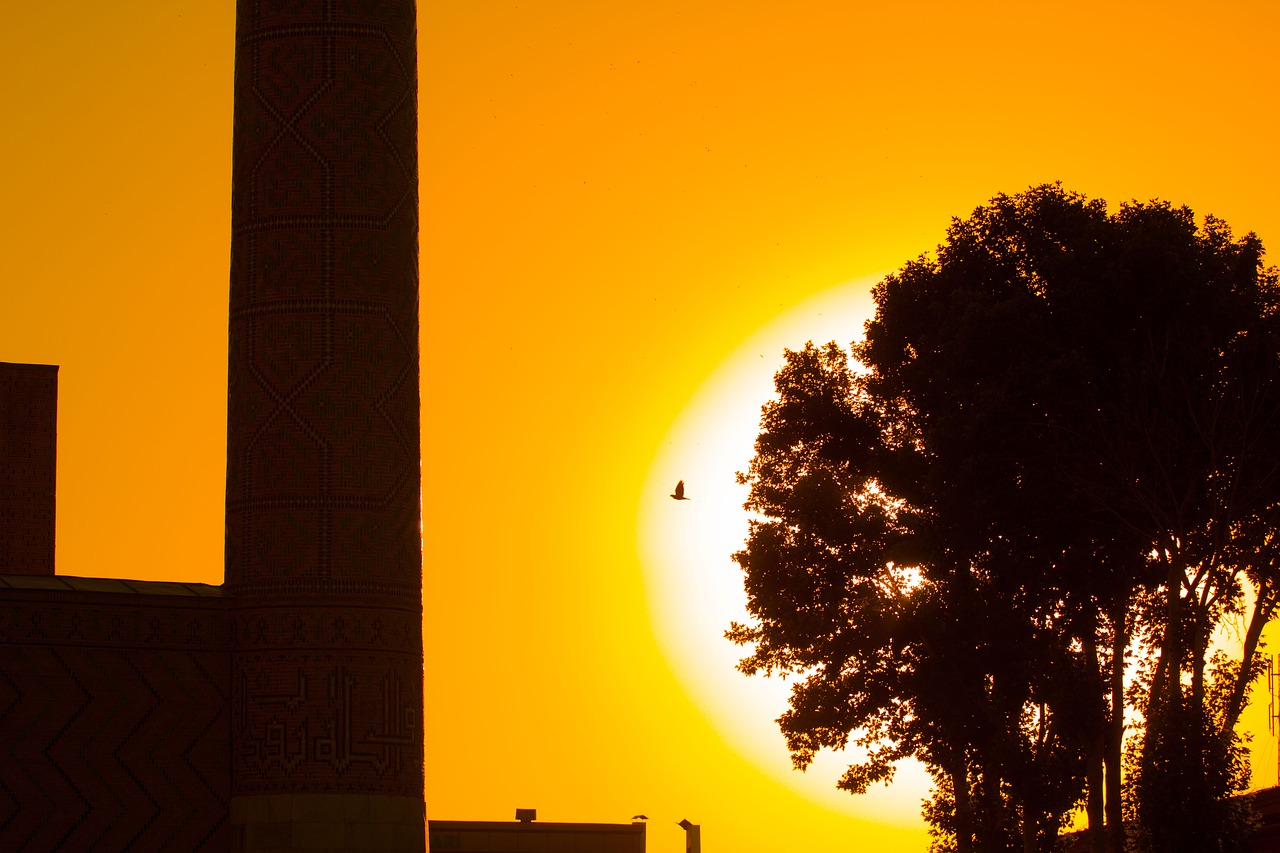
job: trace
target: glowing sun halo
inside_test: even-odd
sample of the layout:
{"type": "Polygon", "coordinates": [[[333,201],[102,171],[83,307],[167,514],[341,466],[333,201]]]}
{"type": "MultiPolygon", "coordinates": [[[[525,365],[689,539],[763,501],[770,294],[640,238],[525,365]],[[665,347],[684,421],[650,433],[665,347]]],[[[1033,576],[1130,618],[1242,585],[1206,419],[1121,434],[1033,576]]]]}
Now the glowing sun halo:
{"type": "Polygon", "coordinates": [[[741,572],[730,556],[743,545],[747,528],[746,487],[736,484],[735,474],[748,468],[758,427],[761,406],[773,395],[773,376],[781,364],[783,348],[800,349],[808,339],[820,344],[833,340],[845,346],[862,334],[863,322],[874,312],[869,290],[878,278],[867,278],[836,287],[788,311],[746,339],[707,380],[671,428],[650,469],[639,515],[639,547],[646,570],[650,610],[660,642],[689,694],[716,723],[728,743],[752,761],[803,795],[852,816],[887,824],[917,824],[920,802],[928,791],[927,777],[919,766],[903,765],[892,788],[876,787],[860,798],[835,790],[834,785],[849,762],[849,756],[824,754],[803,774],[793,770],[775,719],[785,710],[788,684],[779,678],[745,677],[734,666],[745,653],[722,636],[731,622],[747,619],[741,572]],[[667,497],[681,478],[685,481],[689,501],[675,501],[667,497]]]}

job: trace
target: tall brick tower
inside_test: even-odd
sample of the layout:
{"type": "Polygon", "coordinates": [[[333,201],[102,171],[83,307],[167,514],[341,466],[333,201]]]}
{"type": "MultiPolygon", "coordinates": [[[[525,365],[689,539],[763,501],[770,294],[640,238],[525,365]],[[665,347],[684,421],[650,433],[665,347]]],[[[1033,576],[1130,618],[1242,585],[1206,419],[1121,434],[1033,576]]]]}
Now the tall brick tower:
{"type": "Polygon", "coordinates": [[[416,38],[414,0],[238,0],[235,73],[225,585],[235,600],[231,696],[231,820],[234,849],[424,850],[417,236],[416,38]]]}
{"type": "Polygon", "coordinates": [[[0,850],[142,850],[396,853],[426,849],[423,791],[415,8],[412,0],[238,0],[234,124],[225,585],[54,575],[53,534],[57,367],[0,364],[0,477],[10,494],[0,504],[0,688],[0,850]]]}

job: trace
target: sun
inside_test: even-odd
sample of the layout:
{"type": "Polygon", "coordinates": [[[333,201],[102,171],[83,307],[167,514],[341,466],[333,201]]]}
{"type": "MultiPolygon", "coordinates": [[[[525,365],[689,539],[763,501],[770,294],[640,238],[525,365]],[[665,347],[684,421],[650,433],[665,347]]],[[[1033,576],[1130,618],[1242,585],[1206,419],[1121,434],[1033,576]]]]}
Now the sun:
{"type": "Polygon", "coordinates": [[[782,679],[743,676],[734,666],[745,653],[723,637],[731,622],[747,619],[741,572],[731,557],[743,544],[747,533],[746,487],[736,483],[736,473],[748,469],[759,424],[760,408],[773,394],[773,376],[780,366],[784,349],[833,340],[846,347],[862,335],[863,323],[874,311],[870,290],[879,276],[847,282],[792,308],[746,338],[711,374],[671,427],[649,471],[638,525],[639,547],[646,573],[649,607],[659,641],[686,689],[734,748],[758,766],[812,800],[860,819],[891,825],[918,825],[920,804],[927,794],[928,781],[922,767],[904,764],[891,788],[878,787],[858,798],[834,789],[851,757],[822,753],[805,774],[794,771],[775,720],[785,709],[789,686],[782,679]],[[688,500],[678,501],[668,497],[682,479],[688,500]]]}

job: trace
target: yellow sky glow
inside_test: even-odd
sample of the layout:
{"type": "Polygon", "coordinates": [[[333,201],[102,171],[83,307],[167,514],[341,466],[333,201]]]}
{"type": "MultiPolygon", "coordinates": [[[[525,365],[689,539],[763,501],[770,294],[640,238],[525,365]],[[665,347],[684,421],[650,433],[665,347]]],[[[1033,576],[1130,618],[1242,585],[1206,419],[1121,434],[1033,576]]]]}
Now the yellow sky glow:
{"type": "MultiPolygon", "coordinates": [[[[681,476],[696,499],[730,487],[695,480],[682,432],[730,357],[781,316],[832,288],[895,268],[941,241],[946,224],[994,195],[1049,180],[1109,201],[1163,196],[1280,245],[1273,40],[1280,11],[1273,3],[1081,2],[1073,4],[694,0],[425,0],[419,4],[427,803],[433,818],[510,819],[516,807],[536,807],[541,820],[624,821],[648,813],[652,853],[682,850],[681,817],[701,824],[708,851],[925,850],[925,832],[778,777],[786,758],[742,733],[756,708],[728,716],[706,686],[714,677],[687,631],[716,636],[724,625],[684,624],[653,556],[681,541],[706,546],[698,532],[680,528],[704,505],[666,497],[681,476]]],[[[198,0],[124,0],[14,5],[0,31],[0,91],[7,119],[0,140],[0,360],[60,363],[58,570],[64,574],[221,581],[222,565],[233,3],[198,0]]],[[[1259,782],[1275,783],[1275,748],[1256,703],[1259,782]]],[[[750,403],[735,397],[722,429],[739,435],[750,403]]],[[[697,416],[701,441],[716,427],[715,411],[697,416]]],[[[858,337],[861,318],[850,315],[842,341],[858,337]]],[[[821,337],[797,325],[792,347],[821,337]]]]}

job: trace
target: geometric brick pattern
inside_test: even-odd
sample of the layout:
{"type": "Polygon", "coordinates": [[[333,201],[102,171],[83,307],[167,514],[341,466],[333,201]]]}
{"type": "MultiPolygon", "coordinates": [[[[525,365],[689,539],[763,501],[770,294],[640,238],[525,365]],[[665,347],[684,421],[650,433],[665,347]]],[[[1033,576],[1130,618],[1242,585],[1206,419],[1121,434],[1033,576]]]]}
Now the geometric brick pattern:
{"type": "Polygon", "coordinates": [[[54,570],[57,402],[57,365],[14,364],[0,362],[0,574],[23,574],[52,575],[54,570]]]}
{"type": "Polygon", "coordinates": [[[413,3],[245,2],[238,11],[233,176],[228,438],[227,583],[251,598],[259,581],[290,577],[318,579],[386,578],[420,591],[417,300],[416,60],[413,3]]]}
{"type": "Polygon", "coordinates": [[[34,588],[11,576],[0,590],[0,766],[0,850],[228,850],[229,758],[228,752],[231,601],[213,586],[204,595],[118,594],[34,588]]]}
{"type": "Polygon", "coordinates": [[[422,796],[420,456],[418,378],[417,177],[415,9],[412,1],[240,0],[237,17],[230,299],[226,582],[238,601],[232,685],[232,796],[353,793],[422,796]]]}

